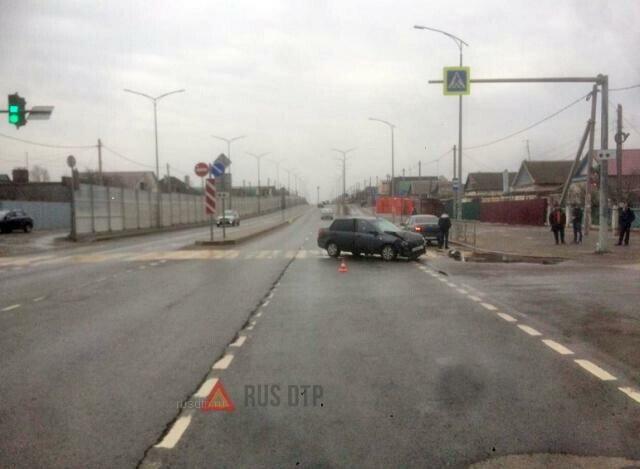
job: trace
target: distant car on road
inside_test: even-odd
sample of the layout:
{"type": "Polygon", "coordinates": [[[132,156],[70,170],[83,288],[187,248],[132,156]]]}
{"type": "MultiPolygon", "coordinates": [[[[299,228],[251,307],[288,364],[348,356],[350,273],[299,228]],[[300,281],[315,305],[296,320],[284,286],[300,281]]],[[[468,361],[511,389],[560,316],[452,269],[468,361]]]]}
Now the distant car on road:
{"type": "Polygon", "coordinates": [[[218,216],[216,220],[216,225],[219,227],[223,225],[239,226],[240,222],[240,217],[237,211],[232,209],[228,209],[230,210],[225,210],[224,215],[218,216]]]}
{"type": "Polygon", "coordinates": [[[328,207],[325,207],[321,209],[321,220],[332,220],[334,217],[334,213],[332,208],[328,207]]]}
{"type": "Polygon", "coordinates": [[[386,219],[373,217],[347,217],[335,219],[329,228],[321,228],[318,233],[317,243],[320,248],[326,249],[328,254],[333,257],[338,257],[342,251],[350,252],[354,255],[367,254],[378,254],[386,261],[392,261],[398,256],[406,257],[413,260],[425,253],[425,241],[421,235],[402,230],[386,219]]]}
{"type": "Polygon", "coordinates": [[[34,224],[33,219],[22,210],[16,209],[18,210],[0,210],[0,231],[3,233],[8,233],[17,230],[22,230],[26,233],[31,232],[34,224]]]}
{"type": "Polygon", "coordinates": [[[403,225],[406,230],[421,234],[427,243],[429,244],[433,241],[437,242],[440,235],[440,230],[438,224],[438,216],[425,214],[426,215],[412,215],[403,225]]]}

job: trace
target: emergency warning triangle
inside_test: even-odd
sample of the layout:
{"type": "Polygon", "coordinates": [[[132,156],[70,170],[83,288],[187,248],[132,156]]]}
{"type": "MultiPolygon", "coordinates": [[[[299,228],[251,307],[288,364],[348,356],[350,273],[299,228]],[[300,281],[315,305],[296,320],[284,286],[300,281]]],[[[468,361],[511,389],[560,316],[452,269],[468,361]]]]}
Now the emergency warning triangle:
{"type": "Polygon", "coordinates": [[[231,412],[235,411],[235,407],[219,379],[217,381],[206,400],[201,410],[203,411],[226,411],[231,412]]]}

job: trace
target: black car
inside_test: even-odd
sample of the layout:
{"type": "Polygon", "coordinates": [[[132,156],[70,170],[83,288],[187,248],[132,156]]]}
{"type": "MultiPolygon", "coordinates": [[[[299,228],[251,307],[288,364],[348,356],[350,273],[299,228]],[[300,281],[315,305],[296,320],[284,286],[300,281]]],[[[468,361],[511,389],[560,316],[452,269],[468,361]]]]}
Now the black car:
{"type": "Polygon", "coordinates": [[[440,234],[440,229],[438,223],[439,219],[437,216],[425,214],[426,215],[412,215],[403,225],[405,229],[422,235],[426,242],[430,243],[433,241],[438,241],[440,234]]]}
{"type": "Polygon", "coordinates": [[[22,230],[27,233],[33,230],[33,219],[27,215],[24,211],[18,209],[16,210],[0,210],[0,231],[3,233],[8,233],[14,230],[22,230]]]}
{"type": "Polygon", "coordinates": [[[339,256],[341,251],[347,251],[355,255],[364,254],[380,254],[384,260],[389,261],[393,260],[398,256],[406,257],[410,259],[416,259],[425,252],[425,241],[421,235],[402,230],[390,222],[382,218],[370,217],[346,217],[335,219],[329,228],[321,228],[318,233],[317,245],[321,248],[326,249],[328,254],[333,257],[339,256]]]}

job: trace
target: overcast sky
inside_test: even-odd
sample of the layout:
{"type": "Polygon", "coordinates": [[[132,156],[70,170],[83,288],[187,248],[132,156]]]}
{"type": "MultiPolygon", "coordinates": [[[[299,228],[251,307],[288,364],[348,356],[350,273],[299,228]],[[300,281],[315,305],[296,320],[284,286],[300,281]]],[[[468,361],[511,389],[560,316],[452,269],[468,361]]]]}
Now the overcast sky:
{"type": "MultiPolygon", "coordinates": [[[[457,142],[457,97],[443,96],[441,85],[428,85],[427,80],[441,78],[443,66],[458,64],[457,46],[444,35],[412,29],[418,23],[451,32],[468,42],[463,58],[475,78],[609,75],[611,88],[640,84],[640,0],[522,1],[265,1],[52,1],[1,1],[0,77],[4,94],[18,91],[32,105],[56,105],[51,121],[33,121],[18,131],[4,119],[0,134],[56,145],[95,145],[99,137],[106,145],[140,164],[130,163],[105,150],[104,171],[154,169],[153,110],[151,101],[122,91],[125,87],[155,95],[183,87],[187,91],[158,102],[158,113],[161,169],[169,163],[175,176],[191,175],[196,161],[210,161],[227,147],[210,136],[247,136],[232,147],[234,183],[256,183],[256,162],[246,152],[267,153],[304,177],[311,196],[319,184],[322,198],[334,197],[341,167],[331,149],[357,147],[347,164],[347,186],[391,173],[389,128],[367,119],[374,116],[396,124],[396,174],[417,175],[417,161],[423,161],[423,174],[451,176],[451,154],[433,163],[457,142]]],[[[590,84],[476,84],[464,102],[464,147],[483,144],[524,128],[590,91],[590,84]]],[[[526,138],[529,142],[532,160],[572,158],[588,117],[590,103],[584,101],[536,128],[498,144],[465,152],[464,171],[516,170],[526,155],[526,138]]],[[[97,168],[96,149],[53,149],[24,144],[0,137],[0,174],[24,163],[26,151],[32,164],[45,165],[56,180],[67,171],[64,157],[73,152],[82,168],[97,168]]],[[[629,148],[640,146],[640,88],[611,93],[611,105],[624,105],[629,148]]],[[[275,164],[262,160],[262,181],[276,178],[275,164]]],[[[610,127],[615,128],[615,113],[611,112],[610,127]]]]}

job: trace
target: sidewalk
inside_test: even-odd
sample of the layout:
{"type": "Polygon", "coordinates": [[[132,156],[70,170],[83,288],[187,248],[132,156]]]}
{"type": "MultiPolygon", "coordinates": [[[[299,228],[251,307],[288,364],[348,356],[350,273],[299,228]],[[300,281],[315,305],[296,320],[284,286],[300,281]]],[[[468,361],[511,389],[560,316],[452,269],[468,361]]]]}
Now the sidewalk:
{"type": "MultiPolygon", "coordinates": [[[[565,230],[565,244],[556,245],[553,235],[549,227],[541,227],[508,225],[477,222],[464,222],[476,224],[476,247],[478,251],[487,251],[515,255],[541,257],[555,257],[593,263],[620,264],[635,264],[640,263],[640,233],[632,231],[629,246],[616,246],[617,238],[610,231],[608,238],[608,248],[610,252],[605,254],[595,254],[598,237],[597,228],[584,237],[582,244],[574,245],[572,228],[565,230]]],[[[450,239],[455,242],[455,236],[450,239]]],[[[465,247],[472,247],[466,243],[465,247]]]]}

